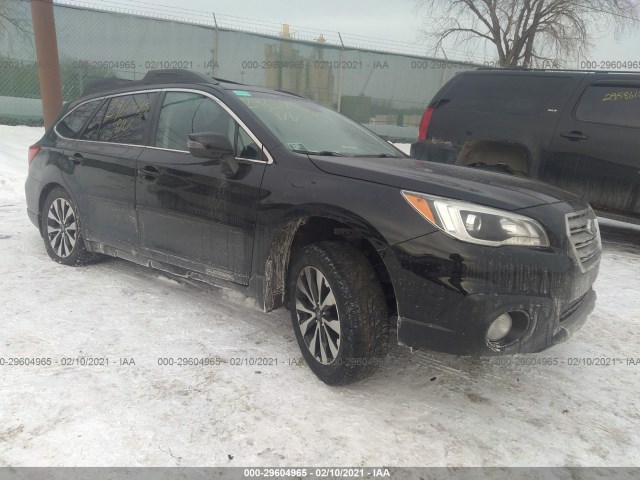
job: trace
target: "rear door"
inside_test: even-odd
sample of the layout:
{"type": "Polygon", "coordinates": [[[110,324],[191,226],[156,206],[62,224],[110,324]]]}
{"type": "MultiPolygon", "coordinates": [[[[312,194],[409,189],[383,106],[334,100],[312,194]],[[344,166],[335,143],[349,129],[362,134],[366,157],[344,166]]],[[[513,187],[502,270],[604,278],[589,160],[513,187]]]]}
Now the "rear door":
{"type": "Polygon", "coordinates": [[[249,281],[260,187],[266,163],[257,139],[250,134],[218,99],[203,93],[186,89],[165,92],[157,118],[157,126],[147,148],[137,162],[136,207],[140,231],[140,242],[147,255],[196,271],[245,284],[249,281]],[[234,175],[229,175],[221,161],[192,157],[187,150],[188,134],[210,132],[226,135],[235,147],[235,156],[241,169],[234,175]]]}
{"type": "Polygon", "coordinates": [[[554,135],[551,150],[551,158],[543,174],[542,179],[578,194],[592,204],[594,208],[615,213],[640,215],[640,81],[607,80],[591,81],[578,91],[578,97],[573,103],[573,108],[567,108],[554,135]]]}
{"type": "Polygon", "coordinates": [[[75,193],[87,239],[127,249],[134,248],[138,240],[137,225],[135,213],[135,195],[136,161],[144,149],[145,138],[150,121],[149,114],[155,92],[143,92],[132,94],[120,95],[105,99],[78,137],[67,149],[68,167],[64,174],[71,191],[75,193]]]}

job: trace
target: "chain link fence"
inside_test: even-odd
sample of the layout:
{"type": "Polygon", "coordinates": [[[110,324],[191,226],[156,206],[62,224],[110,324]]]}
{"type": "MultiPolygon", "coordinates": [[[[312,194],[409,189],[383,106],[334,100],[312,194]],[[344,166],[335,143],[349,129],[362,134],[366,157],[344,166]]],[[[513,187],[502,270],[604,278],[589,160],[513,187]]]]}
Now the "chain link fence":
{"type": "MultiPolygon", "coordinates": [[[[54,8],[64,101],[69,101],[80,95],[86,85],[94,79],[115,75],[127,79],[140,79],[150,69],[183,68],[205,73],[218,78],[292,92],[339,111],[392,141],[414,141],[424,107],[440,87],[459,71],[477,68],[474,64],[350,47],[330,42],[321,33],[314,39],[293,38],[285,24],[278,36],[216,26],[213,16],[208,24],[57,4],[54,8]]],[[[42,115],[29,3],[23,0],[5,0],[5,9],[12,21],[0,21],[0,123],[42,124],[42,115]]]]}

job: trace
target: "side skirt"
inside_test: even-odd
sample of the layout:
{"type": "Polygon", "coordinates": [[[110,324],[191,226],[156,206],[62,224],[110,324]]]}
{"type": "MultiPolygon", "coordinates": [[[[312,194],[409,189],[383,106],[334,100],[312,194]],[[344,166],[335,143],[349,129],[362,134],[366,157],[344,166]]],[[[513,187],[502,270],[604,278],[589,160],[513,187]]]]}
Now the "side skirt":
{"type": "Polygon", "coordinates": [[[129,261],[135,264],[170,274],[177,277],[204,283],[219,287],[231,289],[256,300],[263,310],[266,311],[262,294],[264,281],[262,276],[252,276],[248,282],[243,278],[241,279],[229,273],[212,269],[206,266],[176,258],[176,263],[187,264],[193,264],[193,268],[178,265],[142,254],[136,250],[128,250],[93,241],[85,241],[90,251],[129,261]]]}

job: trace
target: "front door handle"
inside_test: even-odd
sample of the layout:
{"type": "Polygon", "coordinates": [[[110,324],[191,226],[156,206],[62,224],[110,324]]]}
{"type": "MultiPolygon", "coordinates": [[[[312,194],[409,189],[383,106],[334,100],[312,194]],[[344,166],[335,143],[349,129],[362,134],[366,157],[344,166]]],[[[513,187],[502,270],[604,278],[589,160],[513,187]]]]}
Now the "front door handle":
{"type": "Polygon", "coordinates": [[[155,167],[151,166],[147,166],[141,169],[138,169],[138,177],[140,177],[144,179],[145,180],[151,181],[157,179],[159,176],[159,172],[155,167]]]}
{"type": "Polygon", "coordinates": [[[581,132],[579,131],[572,131],[570,132],[564,132],[560,133],[560,137],[566,138],[572,141],[574,141],[587,140],[589,137],[581,132]]]}
{"type": "Polygon", "coordinates": [[[80,165],[84,163],[84,159],[83,155],[79,153],[75,153],[71,158],[72,162],[76,165],[80,165]]]}

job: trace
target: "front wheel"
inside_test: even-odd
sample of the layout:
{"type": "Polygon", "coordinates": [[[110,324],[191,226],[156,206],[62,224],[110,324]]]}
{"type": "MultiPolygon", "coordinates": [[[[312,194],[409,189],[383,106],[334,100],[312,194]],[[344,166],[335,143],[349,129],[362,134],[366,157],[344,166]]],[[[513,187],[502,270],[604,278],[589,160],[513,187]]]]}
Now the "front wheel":
{"type": "Polygon", "coordinates": [[[101,257],[97,254],[91,253],[86,249],[82,233],[80,221],[75,204],[70,196],[64,189],[57,187],[50,192],[44,203],[42,213],[42,223],[41,228],[47,253],[55,261],[61,264],[72,266],[78,266],[94,263],[101,257]]]}
{"type": "Polygon", "coordinates": [[[387,310],[381,285],[371,265],[362,253],[348,244],[337,242],[321,242],[304,247],[295,260],[290,271],[289,284],[291,317],[298,343],[308,365],[319,378],[329,385],[343,385],[363,379],[373,373],[387,353],[389,340],[389,326],[387,310]]]}

